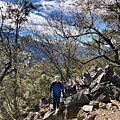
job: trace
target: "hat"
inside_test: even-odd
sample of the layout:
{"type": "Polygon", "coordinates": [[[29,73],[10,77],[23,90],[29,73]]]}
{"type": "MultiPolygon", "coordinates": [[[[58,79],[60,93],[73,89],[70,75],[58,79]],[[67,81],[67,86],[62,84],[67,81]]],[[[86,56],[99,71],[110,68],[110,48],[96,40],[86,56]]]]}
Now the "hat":
{"type": "Polygon", "coordinates": [[[58,81],[60,77],[57,75],[55,77],[55,82],[57,79],[58,81]]]}

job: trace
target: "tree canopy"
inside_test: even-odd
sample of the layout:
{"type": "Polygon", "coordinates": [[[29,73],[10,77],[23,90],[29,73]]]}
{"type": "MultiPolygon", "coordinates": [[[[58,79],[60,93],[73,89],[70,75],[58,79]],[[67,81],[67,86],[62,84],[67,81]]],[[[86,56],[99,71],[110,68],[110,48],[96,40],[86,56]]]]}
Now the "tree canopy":
{"type": "Polygon", "coordinates": [[[76,1],[71,5],[74,9],[67,10],[67,14],[65,13],[64,4],[59,4],[60,8],[59,9],[60,11],[52,14],[47,20],[46,24],[42,24],[44,30],[38,29],[34,25],[32,29],[32,34],[24,34],[25,25],[28,19],[31,9],[37,9],[37,6],[35,6],[28,0],[15,0],[11,3],[7,2],[4,6],[0,8],[0,73],[0,95],[1,93],[0,102],[1,103],[0,110],[0,118],[5,117],[12,119],[18,117],[19,115],[30,111],[42,96],[48,95],[49,91],[49,83],[53,80],[55,75],[58,74],[61,76],[61,80],[63,81],[81,76],[82,71],[89,69],[89,67],[95,64],[99,64],[104,65],[111,63],[115,65],[120,65],[120,41],[119,37],[120,21],[120,4],[119,0],[108,1],[100,0],[84,0],[76,1]],[[35,54],[33,49],[30,48],[34,48],[38,54],[35,54]],[[44,54],[45,58],[40,56],[44,54]]]}

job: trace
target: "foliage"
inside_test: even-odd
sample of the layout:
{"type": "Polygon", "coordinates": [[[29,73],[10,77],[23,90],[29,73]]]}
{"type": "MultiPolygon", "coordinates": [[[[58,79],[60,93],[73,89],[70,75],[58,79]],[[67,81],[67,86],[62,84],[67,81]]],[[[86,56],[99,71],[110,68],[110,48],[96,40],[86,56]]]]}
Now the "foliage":
{"type": "MultiPolygon", "coordinates": [[[[0,101],[1,105],[0,109],[2,117],[6,117],[11,119],[16,118],[21,114],[34,110],[34,107],[42,96],[47,96],[49,93],[49,85],[55,75],[58,74],[61,76],[61,80],[64,81],[70,78],[76,78],[77,76],[81,76],[83,71],[88,69],[92,66],[98,64],[101,66],[105,66],[109,63],[115,65],[120,65],[120,56],[119,24],[120,20],[119,15],[120,10],[119,9],[120,4],[117,0],[112,3],[103,1],[93,0],[82,0],[82,2],[76,2],[72,5],[75,7],[76,11],[70,11],[70,18],[65,17],[63,9],[61,9],[61,12],[55,15],[52,15],[50,19],[48,19],[48,23],[47,25],[49,29],[46,29],[52,34],[47,34],[37,30],[34,31],[34,40],[33,35],[29,35],[19,36],[19,33],[23,30],[22,28],[24,23],[27,22],[27,17],[29,14],[31,9],[36,9],[36,6],[33,6],[32,3],[27,0],[19,1],[15,0],[12,4],[8,3],[6,4],[7,8],[5,12],[0,7],[1,14],[0,18],[1,22],[0,41],[0,71],[0,95],[1,93],[0,101]],[[26,45],[34,46],[37,50],[38,54],[42,54],[46,55],[46,58],[39,58],[36,62],[33,58],[33,51],[27,48],[26,45]]],[[[119,73],[119,67],[114,69],[119,73]]]]}
{"type": "Polygon", "coordinates": [[[11,119],[15,118],[19,115],[20,111],[19,106],[19,102],[20,102],[18,98],[19,94],[19,74],[19,70],[26,56],[24,56],[24,48],[21,43],[19,33],[22,28],[23,22],[24,24],[27,20],[27,16],[28,16],[31,9],[32,8],[33,10],[33,8],[32,4],[28,1],[26,0],[22,0],[24,1],[14,1],[11,3],[8,2],[4,5],[5,6],[0,8],[0,24],[1,22],[0,29],[0,66],[1,64],[0,71],[0,85],[1,87],[5,87],[4,92],[5,90],[5,98],[1,104],[1,112],[2,116],[6,117],[9,116],[8,118],[11,119]],[[3,112],[2,108],[3,106],[4,110],[3,112]],[[8,104],[5,104],[6,103],[8,104]],[[10,113],[12,114],[9,114],[10,113]]]}
{"type": "Polygon", "coordinates": [[[111,1],[107,2],[103,0],[93,0],[95,1],[89,0],[82,0],[82,2],[80,1],[76,1],[73,5],[75,9],[75,11],[71,10],[70,12],[70,9],[68,15],[69,13],[70,18],[67,18],[64,13],[63,8],[64,6],[61,7],[61,12],[56,15],[52,15],[52,16],[48,21],[49,24],[53,32],[53,34],[59,38],[64,41],[65,39],[69,41],[69,39],[76,40],[79,44],[80,42],[83,46],[87,46],[93,49],[93,53],[91,53],[95,56],[93,57],[88,58],[90,59],[83,62],[80,59],[79,61],[80,63],[85,64],[91,61],[99,58],[102,57],[111,62],[119,65],[120,64],[119,55],[119,29],[119,21],[120,23],[119,14],[120,10],[119,9],[120,3],[118,0],[110,2],[111,1]]]}

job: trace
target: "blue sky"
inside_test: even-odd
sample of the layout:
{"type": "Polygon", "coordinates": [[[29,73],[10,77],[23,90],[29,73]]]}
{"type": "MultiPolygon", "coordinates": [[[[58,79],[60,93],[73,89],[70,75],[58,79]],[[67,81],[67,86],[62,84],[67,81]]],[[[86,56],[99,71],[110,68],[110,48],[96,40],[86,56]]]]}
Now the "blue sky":
{"type": "MultiPolygon", "coordinates": [[[[52,14],[58,12],[59,12],[59,7],[61,6],[64,11],[65,14],[68,15],[69,15],[68,12],[71,8],[72,11],[73,6],[72,8],[71,4],[76,1],[74,0],[64,0],[66,1],[62,0],[32,0],[30,1],[34,3],[32,4],[41,4],[42,6],[43,7],[39,7],[39,11],[32,11],[29,16],[28,19],[28,20],[30,24],[27,23],[26,26],[31,27],[32,27],[31,24],[32,22],[34,26],[35,25],[36,25],[40,27],[39,29],[43,29],[42,28],[41,24],[46,24],[46,18],[47,18],[52,14]],[[62,1],[61,3],[59,2],[62,1]]],[[[0,2],[0,6],[2,5],[2,1],[9,2],[14,0],[1,0],[0,2]]]]}
{"type": "MultiPolygon", "coordinates": [[[[52,14],[58,12],[59,12],[59,8],[61,5],[62,10],[63,8],[64,14],[67,16],[65,17],[69,17],[69,11],[75,10],[74,9],[74,7],[70,4],[74,4],[72,3],[76,1],[77,0],[61,0],[62,1],[60,4],[60,0],[31,0],[32,3],[33,1],[33,4],[41,4],[42,6],[43,7],[39,7],[39,11],[35,10],[37,11],[32,11],[29,16],[28,18],[28,22],[24,24],[26,28],[27,27],[29,29],[33,29],[33,28],[39,31],[48,33],[52,31],[48,30],[50,31],[47,31],[47,28],[44,27],[48,27],[44,25],[48,23],[47,22],[46,19],[52,14]]],[[[14,1],[12,0],[1,0],[0,2],[0,6],[2,5],[2,1],[8,2],[10,1],[14,1]]],[[[101,28],[106,26],[102,25],[102,26],[98,23],[97,24],[101,26],[101,28]]],[[[101,10],[97,11],[100,12],[100,11],[101,10]]],[[[72,31],[72,26],[71,29],[72,31]]],[[[84,4],[83,5],[84,7],[84,4]]]]}

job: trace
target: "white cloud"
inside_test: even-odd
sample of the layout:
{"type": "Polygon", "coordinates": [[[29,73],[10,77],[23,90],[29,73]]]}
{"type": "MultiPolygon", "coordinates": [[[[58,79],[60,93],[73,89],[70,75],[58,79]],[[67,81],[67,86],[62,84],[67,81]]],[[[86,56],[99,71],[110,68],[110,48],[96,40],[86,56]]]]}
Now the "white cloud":
{"type": "Polygon", "coordinates": [[[39,24],[46,23],[46,19],[38,15],[37,15],[30,13],[29,17],[28,18],[28,22],[32,22],[34,24],[39,24]]]}
{"type": "MultiPolygon", "coordinates": [[[[6,9],[5,5],[6,3],[6,2],[0,1],[0,7],[4,12],[6,9]]],[[[0,14],[1,16],[1,11],[0,14]]]]}
{"type": "MultiPolygon", "coordinates": [[[[40,30],[43,32],[48,32],[47,28],[48,27],[48,29],[51,29],[46,25],[45,27],[45,24],[47,24],[47,22],[46,18],[52,13],[56,11],[58,11],[59,13],[60,8],[61,6],[61,8],[64,12],[64,14],[68,16],[70,14],[68,13],[75,9],[75,6],[71,5],[77,0],[51,0],[53,1],[49,0],[51,1],[43,0],[38,0],[38,2],[33,3],[35,4],[39,4],[43,5],[39,8],[39,11],[34,11],[31,13],[30,14],[28,18],[28,22],[27,22],[24,24],[23,25],[29,29],[33,29],[40,30]]],[[[3,10],[4,8],[5,10],[5,2],[1,1],[0,2],[0,7],[4,6],[3,10]]],[[[98,9],[96,13],[99,13],[97,12],[101,13],[105,11],[98,9]]],[[[106,2],[111,1],[115,1],[113,0],[106,0],[106,2]]],[[[52,33],[52,30],[49,30],[50,33],[51,31],[52,33]]],[[[83,0],[78,0],[79,2],[83,0]]],[[[85,5],[83,2],[83,6],[85,5]]],[[[71,30],[73,29],[71,26],[71,30]]]]}

